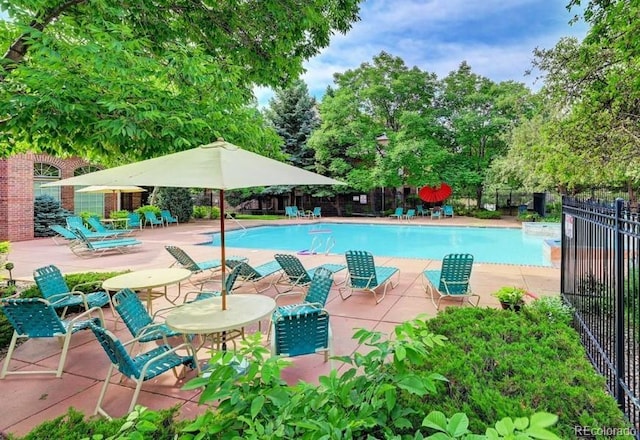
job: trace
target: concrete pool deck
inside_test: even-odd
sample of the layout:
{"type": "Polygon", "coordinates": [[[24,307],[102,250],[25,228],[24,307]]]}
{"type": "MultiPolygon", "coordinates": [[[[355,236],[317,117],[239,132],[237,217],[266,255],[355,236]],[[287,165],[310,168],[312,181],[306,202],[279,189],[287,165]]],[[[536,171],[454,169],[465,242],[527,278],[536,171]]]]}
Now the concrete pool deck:
{"type": "MultiPolygon", "coordinates": [[[[63,376],[59,379],[48,376],[9,376],[0,382],[0,389],[5,397],[0,402],[0,432],[24,435],[36,425],[64,414],[70,406],[88,415],[92,415],[108,366],[106,355],[91,332],[79,332],[73,336],[63,376]]],[[[219,221],[197,221],[189,223],[139,231],[134,234],[143,244],[128,254],[114,253],[84,258],[77,257],[64,245],[56,245],[51,238],[12,243],[9,260],[15,264],[14,279],[30,279],[34,269],[54,263],[64,273],[91,271],[134,270],[168,267],[174,260],[163,247],[169,244],[180,246],[198,261],[219,258],[219,247],[199,246],[206,238],[205,234],[219,230],[219,221]]],[[[372,295],[357,292],[350,298],[343,301],[334,285],[327,303],[334,335],[334,354],[339,355],[351,354],[361,349],[351,337],[354,328],[365,328],[390,333],[398,323],[415,318],[419,315],[434,316],[437,312],[422,287],[421,272],[426,268],[438,268],[441,262],[435,260],[382,257],[376,256],[376,264],[400,267],[400,283],[376,306],[372,295]]],[[[481,296],[480,307],[499,307],[498,301],[491,296],[492,292],[505,285],[521,286],[538,295],[558,294],[560,287],[560,273],[557,268],[476,263],[473,269],[471,283],[473,290],[481,296]]],[[[182,417],[192,417],[205,409],[197,404],[199,392],[195,391],[181,391],[170,373],[144,383],[138,402],[155,410],[180,404],[182,417]]],[[[52,367],[59,358],[59,345],[54,340],[31,340],[17,348],[9,369],[52,367]]],[[[316,383],[319,375],[328,374],[329,366],[320,354],[292,358],[293,365],[285,370],[284,377],[290,384],[301,379],[316,383]]],[[[114,416],[125,415],[133,392],[131,381],[119,382],[118,376],[114,376],[103,405],[114,416]]],[[[520,227],[515,218],[509,217],[499,220],[484,220],[462,217],[434,220],[418,217],[409,224],[508,227],[520,227]]],[[[318,222],[390,223],[397,224],[399,220],[353,217],[349,218],[294,219],[271,222],[241,221],[244,226],[263,224],[288,224],[318,222]]],[[[272,260],[277,249],[267,251],[228,247],[227,254],[247,257],[253,266],[272,260]]],[[[344,263],[344,255],[300,255],[303,265],[310,267],[324,263],[344,263]]],[[[129,339],[128,333],[122,324],[114,332],[124,340],[129,339]]],[[[114,330],[114,320],[109,310],[105,309],[108,329],[114,330]]],[[[162,300],[155,300],[154,310],[163,308],[162,300]]],[[[226,221],[227,229],[238,228],[233,221],[226,221]]],[[[458,302],[443,301],[444,306],[458,306],[458,302]]],[[[263,294],[275,296],[275,289],[271,288],[263,294]]],[[[177,295],[177,287],[172,287],[169,293],[177,295]]],[[[242,292],[251,293],[251,287],[247,286],[242,292]]],[[[218,289],[218,283],[206,287],[218,289]]],[[[191,285],[185,285],[183,291],[190,290],[191,285]]]]}

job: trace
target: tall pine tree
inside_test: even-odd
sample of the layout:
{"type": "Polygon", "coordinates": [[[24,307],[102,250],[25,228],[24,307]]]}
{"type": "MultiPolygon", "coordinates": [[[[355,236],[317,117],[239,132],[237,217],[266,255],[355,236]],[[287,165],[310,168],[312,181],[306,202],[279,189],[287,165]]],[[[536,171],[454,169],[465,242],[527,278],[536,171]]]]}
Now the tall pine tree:
{"type": "Polygon", "coordinates": [[[269,102],[269,107],[264,110],[265,117],[273,126],[283,140],[282,150],[290,164],[305,169],[315,171],[315,151],[307,146],[307,142],[313,130],[319,126],[319,120],[316,107],[316,100],[309,93],[307,85],[301,80],[297,80],[290,87],[276,90],[274,97],[269,102]]]}

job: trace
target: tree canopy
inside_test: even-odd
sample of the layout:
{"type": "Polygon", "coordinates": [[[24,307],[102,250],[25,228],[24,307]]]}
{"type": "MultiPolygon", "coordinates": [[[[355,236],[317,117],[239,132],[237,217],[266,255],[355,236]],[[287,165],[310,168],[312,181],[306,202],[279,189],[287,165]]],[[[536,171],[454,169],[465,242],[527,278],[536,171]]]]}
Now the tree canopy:
{"type": "Polygon", "coordinates": [[[283,86],[300,75],[303,62],[328,44],[333,32],[346,32],[358,17],[358,0],[316,0],[305,3],[304,8],[295,0],[221,1],[138,0],[134,2],[113,0],[2,0],[0,7],[10,18],[0,22],[0,48],[4,53],[0,66],[0,139],[4,155],[33,149],[60,155],[73,154],[96,160],[124,161],[150,157],[199,145],[221,136],[250,149],[261,147],[264,154],[277,153],[279,141],[272,130],[266,128],[263,119],[253,104],[252,88],[256,85],[283,86]]]}

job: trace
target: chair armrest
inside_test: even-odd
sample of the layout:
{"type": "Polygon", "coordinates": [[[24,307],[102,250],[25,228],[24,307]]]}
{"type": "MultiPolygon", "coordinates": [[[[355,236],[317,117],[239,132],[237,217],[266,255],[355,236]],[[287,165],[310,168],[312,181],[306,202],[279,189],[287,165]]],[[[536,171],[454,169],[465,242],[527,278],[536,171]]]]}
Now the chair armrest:
{"type": "Polygon", "coordinates": [[[70,296],[80,296],[83,298],[83,302],[86,302],[86,295],[82,292],[76,292],[72,291],[72,292],[57,294],[49,296],[47,299],[52,305],[54,305],[58,302],[61,301],[70,296]]]}
{"type": "Polygon", "coordinates": [[[289,291],[291,292],[286,292],[277,294],[274,298],[274,300],[277,304],[279,299],[282,297],[296,296],[300,296],[302,302],[303,298],[304,300],[305,292],[301,291],[297,292],[293,292],[289,291]]]}
{"type": "Polygon", "coordinates": [[[146,361],[140,372],[140,377],[145,377],[148,367],[153,363],[161,359],[169,356],[175,353],[181,349],[186,349],[188,355],[193,359],[194,365],[198,372],[200,372],[197,358],[196,357],[192,345],[188,343],[184,343],[177,346],[173,347],[157,356],[146,361]]]}
{"type": "Polygon", "coordinates": [[[77,323],[75,322],[88,318],[92,318],[91,314],[96,312],[98,313],[101,325],[104,325],[105,321],[103,312],[100,307],[94,307],[81,313],[76,315],[72,318],[67,321],[69,324],[77,323]]]}
{"type": "Polygon", "coordinates": [[[78,292],[78,287],[86,286],[90,285],[97,286],[93,288],[96,290],[101,290],[101,281],[87,281],[89,282],[80,283],[74,286],[71,290],[73,292],[78,292]]]}

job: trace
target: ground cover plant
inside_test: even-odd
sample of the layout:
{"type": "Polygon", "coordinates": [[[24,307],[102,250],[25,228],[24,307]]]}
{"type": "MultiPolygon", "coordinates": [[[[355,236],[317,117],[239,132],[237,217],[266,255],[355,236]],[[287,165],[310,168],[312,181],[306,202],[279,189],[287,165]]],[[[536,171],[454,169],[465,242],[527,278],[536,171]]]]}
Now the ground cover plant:
{"type": "Polygon", "coordinates": [[[569,326],[571,310],[557,301],[544,300],[541,304],[525,307],[521,313],[504,310],[477,308],[450,308],[427,322],[429,331],[448,337],[448,343],[433,347],[431,355],[418,370],[439,372],[449,380],[437,384],[438,391],[420,399],[405,394],[398,399],[406,401],[408,407],[416,408],[426,405],[448,413],[461,410],[470,418],[470,430],[476,431],[489,422],[507,416],[529,416],[537,410],[559,415],[559,421],[554,430],[561,438],[576,438],[575,427],[586,426],[594,428],[623,428],[627,425],[613,398],[606,394],[604,378],[596,374],[586,357],[577,333],[569,326]]]}

